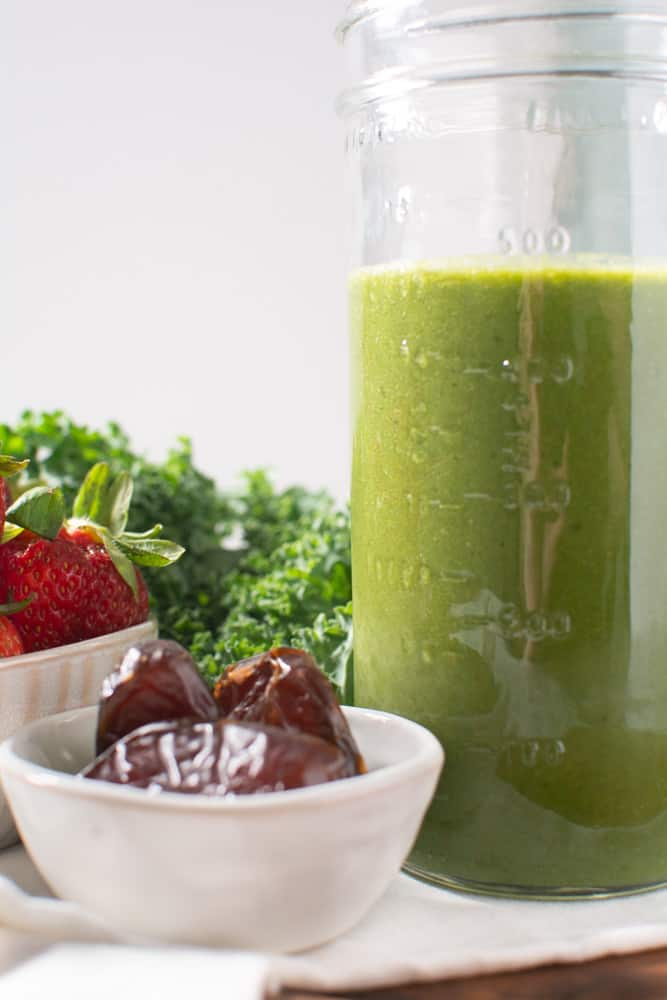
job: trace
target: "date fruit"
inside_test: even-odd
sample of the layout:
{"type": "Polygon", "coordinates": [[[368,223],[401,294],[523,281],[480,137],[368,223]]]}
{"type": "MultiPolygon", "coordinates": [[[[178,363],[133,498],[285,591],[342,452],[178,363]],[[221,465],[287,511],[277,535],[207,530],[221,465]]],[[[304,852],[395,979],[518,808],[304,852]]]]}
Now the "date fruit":
{"type": "Polygon", "coordinates": [[[243,795],[279,791],[318,784],[353,776],[355,771],[348,754],[331,743],[314,736],[259,724],[218,719],[214,722],[168,721],[149,724],[120,739],[81,772],[81,776],[159,792],[164,791],[215,796],[243,795]]]}
{"type": "Polygon", "coordinates": [[[211,693],[199,674],[193,659],[184,648],[174,641],[156,639],[135,644],[127,651],[119,667],[104,680],[99,707],[96,737],[96,754],[100,753],[134,730],[149,723],[187,718],[193,720],[214,721],[218,716],[216,704],[211,693]]]}
{"type": "Polygon", "coordinates": [[[260,723],[318,737],[340,748],[352,762],[356,773],[364,773],[366,768],[346,719],[337,701],[333,687],[312,656],[302,650],[286,647],[277,647],[229,666],[215,688],[214,693],[220,716],[226,719],[260,723]]]}

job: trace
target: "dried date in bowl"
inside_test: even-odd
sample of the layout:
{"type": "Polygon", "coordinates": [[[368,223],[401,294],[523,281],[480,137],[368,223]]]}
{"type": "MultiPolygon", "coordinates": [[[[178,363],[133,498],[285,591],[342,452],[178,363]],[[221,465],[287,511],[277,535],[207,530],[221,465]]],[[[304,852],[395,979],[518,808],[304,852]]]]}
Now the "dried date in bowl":
{"type": "Polygon", "coordinates": [[[354,776],[355,770],[348,754],[335,745],[307,734],[259,724],[220,719],[215,722],[192,722],[185,720],[153,723],[142,727],[119,740],[81,772],[84,777],[160,792],[165,791],[182,793],[224,796],[276,792],[305,787],[354,776]]]}
{"type": "Polygon", "coordinates": [[[96,753],[101,753],[119,739],[146,724],[159,721],[186,718],[208,721],[217,719],[218,711],[211,693],[199,674],[193,659],[184,647],[172,640],[155,639],[135,644],[127,650],[118,668],[108,675],[103,682],[100,700],[96,738],[96,753]]]}
{"type": "Polygon", "coordinates": [[[332,685],[312,656],[302,649],[286,647],[277,647],[229,666],[215,687],[214,694],[220,715],[225,718],[260,723],[316,736],[337,746],[348,755],[356,773],[363,773],[366,769],[362,756],[339,704],[332,685]]]}
{"type": "Polygon", "coordinates": [[[58,896],[79,903],[125,936],[219,947],[241,947],[280,952],[311,948],[335,937],[355,925],[388,886],[410,849],[442,767],[443,753],[435,736],[409,720],[363,709],[343,709],[370,772],[353,778],[278,793],[225,797],[163,793],[154,796],[142,789],[85,779],[74,773],[89,763],[94,755],[96,707],[40,720],[27,727],[0,747],[0,776],[24,842],[40,872],[58,896]]]}

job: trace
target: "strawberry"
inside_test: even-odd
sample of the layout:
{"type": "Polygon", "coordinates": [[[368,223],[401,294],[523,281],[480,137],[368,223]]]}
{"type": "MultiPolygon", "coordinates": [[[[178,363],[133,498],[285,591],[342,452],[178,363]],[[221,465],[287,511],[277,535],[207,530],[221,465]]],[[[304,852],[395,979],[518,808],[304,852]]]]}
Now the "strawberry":
{"type": "Polygon", "coordinates": [[[0,546],[0,601],[32,599],[24,609],[13,615],[13,623],[18,631],[27,652],[75,642],[80,638],[80,611],[88,599],[89,589],[93,582],[93,573],[85,554],[79,547],[63,539],[46,539],[24,530],[21,534],[0,546]]]}
{"type": "Polygon", "coordinates": [[[93,579],[81,616],[80,629],[82,639],[109,633],[145,621],[149,614],[149,596],[145,581],[136,567],[132,566],[136,584],[136,596],[131,587],[120,574],[105,546],[91,541],[89,532],[62,528],[59,537],[67,539],[85,552],[88,565],[92,571],[93,579]]]}
{"type": "Polygon", "coordinates": [[[19,655],[26,651],[19,631],[9,616],[21,611],[31,603],[32,597],[20,602],[10,603],[0,606],[0,658],[9,657],[19,655]]]}
{"type": "Polygon", "coordinates": [[[24,604],[0,606],[0,657],[4,658],[22,654],[25,650],[19,633],[16,627],[8,616],[8,615],[25,606],[24,604]]]}
{"type": "Polygon", "coordinates": [[[64,520],[65,507],[62,491],[41,486],[25,492],[7,511],[12,533],[21,532],[0,545],[0,600],[31,598],[30,605],[15,613],[14,620],[26,650],[42,649],[90,638],[137,624],[149,616],[149,597],[145,582],[135,565],[164,566],[176,560],[184,551],[180,546],[157,537],[161,530],[160,524],[143,534],[124,531],[133,487],[130,478],[124,473],[111,480],[107,463],[99,463],[90,470],[74,502],[72,518],[64,520]]]}
{"type": "Polygon", "coordinates": [[[23,654],[24,648],[19,632],[8,616],[0,616],[0,657],[4,658],[23,654]]]}

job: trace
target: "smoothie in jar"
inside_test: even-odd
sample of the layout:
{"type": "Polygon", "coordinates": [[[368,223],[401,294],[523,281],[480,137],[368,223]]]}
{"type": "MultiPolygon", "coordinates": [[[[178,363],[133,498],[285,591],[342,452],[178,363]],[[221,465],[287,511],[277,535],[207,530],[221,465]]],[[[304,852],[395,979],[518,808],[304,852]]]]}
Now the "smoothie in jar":
{"type": "Polygon", "coordinates": [[[496,891],[563,892],[628,889],[667,880],[667,447],[667,272],[659,266],[574,258],[571,262],[476,259],[359,270],[351,280],[354,426],[352,508],[356,702],[415,718],[438,734],[448,754],[441,783],[409,863],[412,870],[437,881],[496,891]]]}

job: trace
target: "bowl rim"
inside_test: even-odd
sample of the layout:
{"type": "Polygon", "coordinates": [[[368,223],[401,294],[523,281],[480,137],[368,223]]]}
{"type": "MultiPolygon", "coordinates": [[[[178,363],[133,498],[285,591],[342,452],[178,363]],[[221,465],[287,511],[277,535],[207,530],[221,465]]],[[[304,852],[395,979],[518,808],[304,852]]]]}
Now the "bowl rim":
{"type": "Polygon", "coordinates": [[[303,788],[226,798],[173,792],[150,793],[145,790],[69,774],[38,764],[19,755],[14,748],[15,741],[28,735],[29,731],[67,718],[91,715],[97,711],[97,706],[89,706],[51,715],[28,723],[0,744],[0,779],[8,775],[33,787],[47,788],[67,796],[115,805],[186,814],[190,811],[235,815],[251,812],[279,812],[288,804],[290,809],[307,808],[323,804],[322,799],[333,804],[360,798],[411,782],[420,776],[437,769],[439,774],[445,763],[445,752],[437,737],[429,730],[418,723],[399,715],[366,708],[343,706],[343,711],[351,722],[358,718],[371,719],[373,724],[409,731],[418,741],[415,752],[404,760],[380,766],[367,773],[303,788]]]}
{"type": "Polygon", "coordinates": [[[8,657],[0,658],[0,672],[5,672],[36,664],[40,665],[63,657],[81,653],[85,655],[96,647],[102,647],[120,642],[131,641],[134,635],[142,633],[149,624],[154,628],[158,627],[157,619],[152,615],[144,621],[125,628],[76,642],[8,657]]]}

